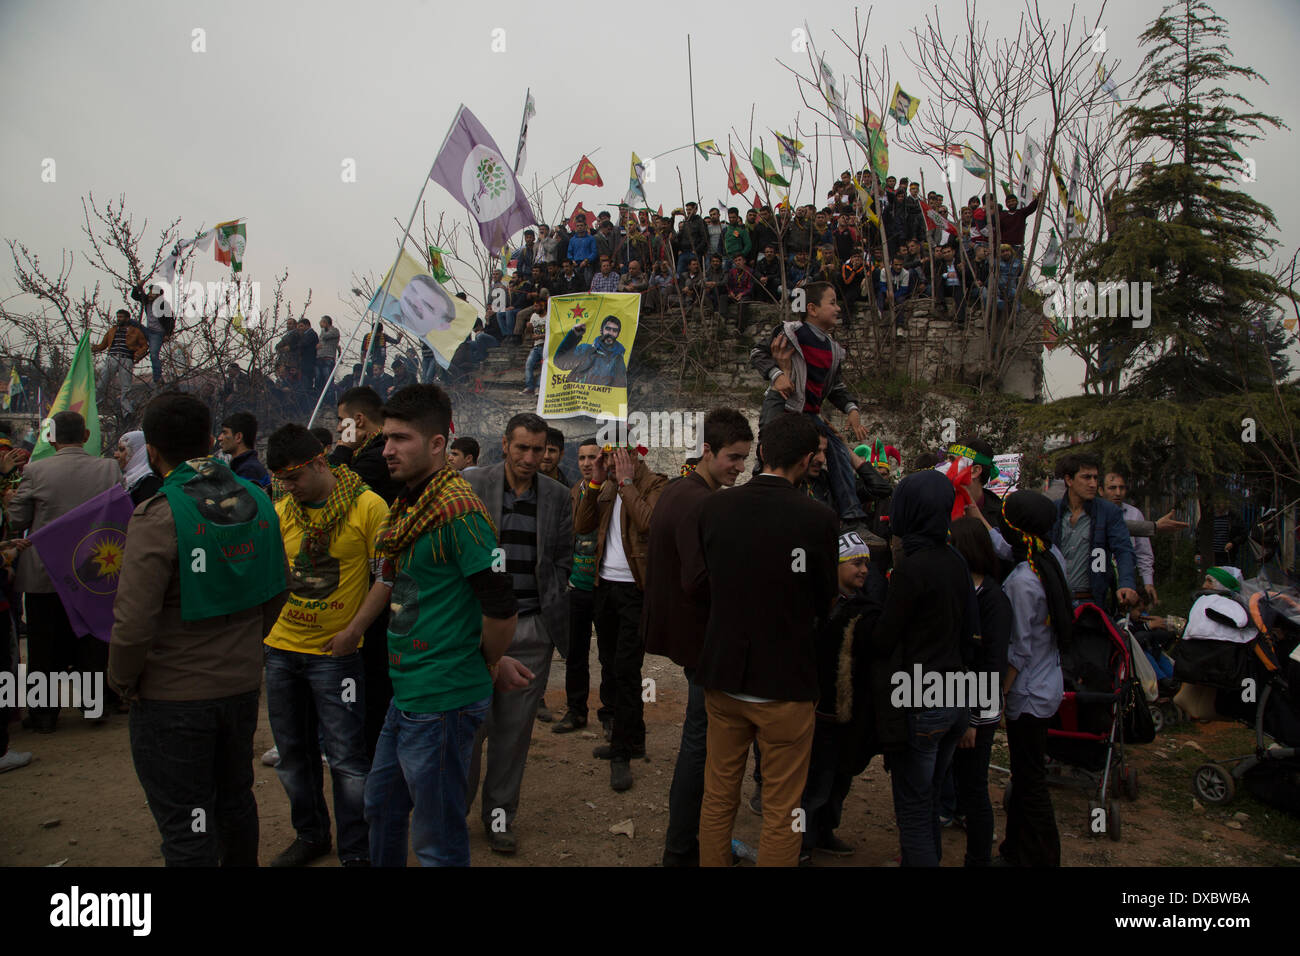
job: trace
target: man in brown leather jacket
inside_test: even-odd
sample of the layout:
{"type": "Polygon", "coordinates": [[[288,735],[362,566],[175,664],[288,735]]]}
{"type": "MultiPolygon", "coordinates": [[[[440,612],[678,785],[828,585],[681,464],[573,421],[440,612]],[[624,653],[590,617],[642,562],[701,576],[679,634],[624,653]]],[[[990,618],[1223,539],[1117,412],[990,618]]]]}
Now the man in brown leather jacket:
{"type": "Polygon", "coordinates": [[[595,748],[594,757],[611,760],[611,788],[622,791],[631,787],[630,758],[644,756],[645,750],[641,671],[645,647],[640,625],[646,569],[647,544],[651,515],[668,477],[650,471],[634,450],[619,448],[606,451],[594,463],[591,480],[584,483],[572,525],[576,535],[597,531],[597,580],[594,592],[594,620],[600,657],[611,662],[615,683],[613,724],[610,744],[595,748]]]}

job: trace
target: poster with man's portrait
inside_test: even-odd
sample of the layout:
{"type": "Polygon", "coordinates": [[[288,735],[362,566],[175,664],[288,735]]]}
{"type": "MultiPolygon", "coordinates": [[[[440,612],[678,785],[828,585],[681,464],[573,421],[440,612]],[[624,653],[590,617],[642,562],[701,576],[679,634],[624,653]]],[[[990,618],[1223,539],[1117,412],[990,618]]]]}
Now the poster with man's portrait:
{"type": "Polygon", "coordinates": [[[633,293],[580,293],[550,297],[545,346],[545,367],[538,398],[538,414],[547,419],[584,416],[606,419],[619,418],[627,406],[627,367],[639,322],[640,295],[633,293]]]}

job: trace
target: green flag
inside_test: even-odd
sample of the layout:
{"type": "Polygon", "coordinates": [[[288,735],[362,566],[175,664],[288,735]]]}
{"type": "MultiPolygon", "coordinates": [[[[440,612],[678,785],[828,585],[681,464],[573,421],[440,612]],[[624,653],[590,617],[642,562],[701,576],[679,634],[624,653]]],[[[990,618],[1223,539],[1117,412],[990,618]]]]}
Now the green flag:
{"type": "Polygon", "coordinates": [[[430,272],[437,281],[444,284],[449,281],[450,276],[445,270],[443,258],[446,254],[446,250],[441,249],[433,245],[429,245],[428,249],[430,258],[430,272]]]}
{"type": "Polygon", "coordinates": [[[246,225],[236,220],[217,224],[216,229],[216,238],[214,254],[217,261],[231,266],[234,273],[242,272],[242,258],[246,243],[246,225]]]}
{"type": "Polygon", "coordinates": [[[751,154],[751,162],[757,175],[765,181],[782,188],[788,188],[791,183],[781,175],[772,161],[761,149],[754,147],[751,154]]]}
{"type": "MultiPolygon", "coordinates": [[[[99,426],[94,369],[89,329],[78,342],[69,371],[52,404],[46,423],[56,412],[71,411],[79,413],[84,418],[90,434],[86,443],[87,451],[93,456],[99,456],[102,452],[99,426]]],[[[35,461],[53,454],[52,440],[52,426],[42,422],[40,434],[29,460],[35,461]]]]}
{"type": "Polygon", "coordinates": [[[1054,278],[1058,268],[1060,259],[1060,246],[1054,228],[1050,233],[1049,241],[1040,268],[1043,275],[1054,278]]]}

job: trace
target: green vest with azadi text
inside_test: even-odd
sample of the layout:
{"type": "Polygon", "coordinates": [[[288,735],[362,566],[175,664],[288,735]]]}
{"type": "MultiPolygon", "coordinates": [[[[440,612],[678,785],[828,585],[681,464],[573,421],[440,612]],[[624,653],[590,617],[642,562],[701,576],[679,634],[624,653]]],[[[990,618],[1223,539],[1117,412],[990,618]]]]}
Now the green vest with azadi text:
{"type": "Polygon", "coordinates": [[[182,620],[191,621],[235,613],[264,603],[287,589],[285,556],[277,515],[269,497],[252,483],[235,475],[226,464],[213,458],[187,460],[165,477],[161,490],[171,507],[178,541],[182,620]]]}

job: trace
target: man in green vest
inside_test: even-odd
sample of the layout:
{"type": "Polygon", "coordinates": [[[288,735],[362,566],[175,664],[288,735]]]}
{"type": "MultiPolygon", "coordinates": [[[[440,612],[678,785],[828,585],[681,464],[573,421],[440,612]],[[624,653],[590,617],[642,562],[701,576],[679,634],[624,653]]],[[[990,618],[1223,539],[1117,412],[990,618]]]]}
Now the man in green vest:
{"type": "Polygon", "coordinates": [[[259,827],[253,788],[253,736],[258,714],[263,662],[263,639],[275,623],[285,599],[286,561],[276,513],[266,493],[210,456],[211,416],[208,407],[192,395],[170,392],[157,396],[144,410],[143,429],[150,466],[164,479],[160,493],[137,507],[128,526],[109,651],[108,678],[115,691],[131,700],[130,737],[133,761],[162,838],[162,853],[167,866],[257,866],[259,827]]]}

